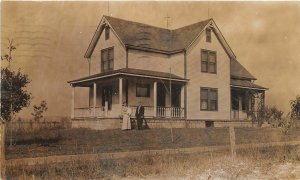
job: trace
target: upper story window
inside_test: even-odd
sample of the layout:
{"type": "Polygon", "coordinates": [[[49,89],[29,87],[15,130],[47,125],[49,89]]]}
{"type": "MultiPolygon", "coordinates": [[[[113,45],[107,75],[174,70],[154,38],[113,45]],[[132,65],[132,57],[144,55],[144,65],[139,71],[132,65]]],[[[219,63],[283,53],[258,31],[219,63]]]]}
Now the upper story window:
{"type": "Polygon", "coordinates": [[[136,97],[150,97],[150,84],[136,84],[136,97]]]}
{"type": "Polygon", "coordinates": [[[109,48],[101,50],[101,72],[104,72],[108,71],[113,70],[114,64],[114,48],[112,47],[110,48],[109,48]]]}
{"type": "Polygon", "coordinates": [[[202,48],[201,53],[201,70],[202,72],[215,73],[217,72],[217,64],[216,53],[215,51],[203,50],[202,48]]]}
{"type": "Polygon", "coordinates": [[[211,29],[207,28],[206,31],[206,42],[211,42],[211,29]]]}
{"type": "Polygon", "coordinates": [[[202,88],[201,86],[200,91],[200,110],[211,111],[217,111],[218,109],[218,89],[214,88],[202,88]]]}
{"type": "Polygon", "coordinates": [[[108,40],[110,36],[110,30],[109,26],[106,26],[105,29],[105,40],[108,40]]]}

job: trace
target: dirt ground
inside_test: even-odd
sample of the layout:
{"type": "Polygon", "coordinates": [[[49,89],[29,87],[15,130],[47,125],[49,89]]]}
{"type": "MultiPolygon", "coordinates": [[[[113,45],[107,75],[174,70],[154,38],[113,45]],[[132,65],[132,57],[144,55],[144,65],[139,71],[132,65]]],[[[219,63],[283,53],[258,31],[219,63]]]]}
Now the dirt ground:
{"type": "MultiPolygon", "coordinates": [[[[224,158],[221,162],[215,164],[206,169],[202,172],[195,172],[187,171],[185,175],[178,176],[170,174],[160,175],[152,175],[148,176],[140,177],[133,176],[124,178],[125,179],[130,179],[134,180],[141,179],[155,179],[159,180],[159,179],[163,180],[168,179],[196,179],[200,180],[217,179],[241,179],[241,180],[245,179],[249,180],[266,179],[284,179],[295,180],[300,179],[300,162],[277,162],[275,163],[266,161],[258,163],[254,163],[248,160],[243,159],[239,159],[235,161],[231,162],[231,159],[227,157],[229,159],[224,158]],[[224,161],[226,161],[226,165],[224,165],[224,161]]],[[[115,179],[119,179],[116,176],[115,179]]]]}
{"type": "MultiPolygon", "coordinates": [[[[6,159],[22,158],[27,157],[38,157],[56,155],[79,154],[128,151],[147,150],[171,148],[193,147],[219,145],[225,145],[229,144],[229,133],[228,128],[204,128],[200,129],[173,129],[173,143],[172,139],[171,129],[153,129],[138,131],[134,130],[130,131],[110,130],[99,131],[87,129],[46,129],[36,132],[14,134],[14,145],[9,147],[9,136],[6,136],[6,159]]],[[[263,142],[293,141],[300,140],[300,133],[299,129],[293,129],[286,135],[282,133],[280,129],[270,128],[235,128],[236,136],[236,144],[263,142]]]]}

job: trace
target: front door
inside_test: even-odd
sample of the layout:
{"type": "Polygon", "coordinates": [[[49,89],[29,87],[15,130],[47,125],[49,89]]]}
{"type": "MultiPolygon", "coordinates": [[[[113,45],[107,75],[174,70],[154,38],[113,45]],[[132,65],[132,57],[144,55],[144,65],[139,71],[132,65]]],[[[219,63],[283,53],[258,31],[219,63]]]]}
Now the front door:
{"type": "Polygon", "coordinates": [[[176,118],[181,117],[181,112],[182,114],[181,110],[180,105],[181,107],[181,86],[177,84],[172,84],[172,101],[171,116],[176,118]]]}
{"type": "Polygon", "coordinates": [[[105,105],[106,100],[108,103],[108,110],[111,110],[112,104],[112,87],[110,86],[105,86],[107,87],[103,87],[102,92],[102,104],[103,108],[105,105]]]}
{"type": "Polygon", "coordinates": [[[181,86],[176,84],[172,84],[172,93],[171,91],[172,95],[172,107],[180,107],[181,90],[181,86]]]}

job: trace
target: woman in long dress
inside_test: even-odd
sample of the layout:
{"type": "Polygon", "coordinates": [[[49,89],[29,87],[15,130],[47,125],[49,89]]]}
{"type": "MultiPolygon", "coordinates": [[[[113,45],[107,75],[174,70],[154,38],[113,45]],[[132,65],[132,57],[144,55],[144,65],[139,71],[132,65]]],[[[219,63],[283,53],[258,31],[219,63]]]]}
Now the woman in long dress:
{"type": "Polygon", "coordinates": [[[123,112],[123,117],[122,130],[130,130],[131,128],[131,122],[130,118],[132,111],[130,107],[129,107],[125,105],[127,104],[123,105],[123,110],[122,108],[123,112]]]}

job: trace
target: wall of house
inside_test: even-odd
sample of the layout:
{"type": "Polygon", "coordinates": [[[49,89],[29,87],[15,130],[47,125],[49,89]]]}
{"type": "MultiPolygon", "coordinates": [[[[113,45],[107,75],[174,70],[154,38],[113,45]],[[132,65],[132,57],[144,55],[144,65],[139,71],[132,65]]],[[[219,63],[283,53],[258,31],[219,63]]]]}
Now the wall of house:
{"type": "Polygon", "coordinates": [[[184,57],[183,53],[180,53],[172,55],[166,55],[157,53],[140,51],[141,50],[134,50],[130,49],[128,52],[128,66],[129,68],[140,69],[156,71],[169,73],[170,71],[170,66],[171,68],[171,73],[177,75],[181,77],[184,77],[184,57]]]}
{"type": "Polygon", "coordinates": [[[90,60],[91,60],[91,75],[96,74],[101,72],[101,50],[104,49],[112,47],[114,47],[114,70],[124,68],[126,67],[126,51],[117,37],[113,32],[111,28],[110,31],[110,36],[108,40],[105,40],[105,32],[103,31],[94,50],[90,60]]]}
{"type": "Polygon", "coordinates": [[[230,59],[220,43],[214,33],[212,33],[212,39],[211,43],[206,42],[205,33],[202,33],[192,46],[189,49],[187,53],[187,77],[190,81],[188,82],[187,91],[187,119],[195,119],[212,120],[216,119],[223,120],[229,120],[230,118],[230,59]],[[200,111],[200,87],[209,87],[218,89],[218,111],[200,111]],[[205,49],[215,51],[217,52],[217,74],[205,73],[201,72],[201,49],[205,49]]]}
{"type": "Polygon", "coordinates": [[[153,106],[154,100],[154,94],[153,90],[154,84],[153,86],[153,81],[148,80],[144,80],[132,79],[128,81],[128,104],[131,106],[137,106],[140,101],[142,105],[147,106],[153,106]],[[142,83],[150,84],[150,97],[136,97],[136,84],[137,82],[142,83]]]}

